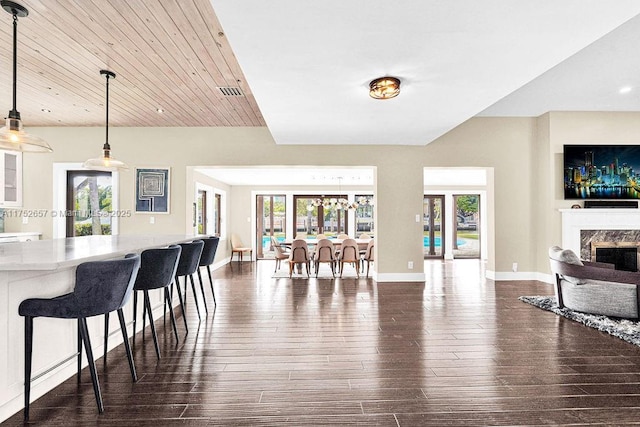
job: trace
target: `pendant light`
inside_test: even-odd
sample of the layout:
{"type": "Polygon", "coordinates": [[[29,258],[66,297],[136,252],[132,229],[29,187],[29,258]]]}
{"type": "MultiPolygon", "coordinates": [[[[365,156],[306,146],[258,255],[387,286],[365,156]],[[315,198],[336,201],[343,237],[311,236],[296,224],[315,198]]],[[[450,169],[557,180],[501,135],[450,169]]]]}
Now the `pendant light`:
{"type": "Polygon", "coordinates": [[[29,134],[23,130],[20,114],[17,110],[16,106],[17,66],[17,29],[18,17],[26,17],[28,14],[28,10],[20,4],[6,0],[2,0],[0,4],[2,8],[13,16],[13,107],[6,119],[6,125],[0,129],[0,149],[29,152],[53,152],[52,148],[41,138],[29,134]]]}
{"type": "Polygon", "coordinates": [[[83,166],[88,169],[103,171],[123,171],[128,170],[128,167],[122,162],[111,157],[111,148],[108,141],[109,137],[109,127],[108,123],[109,115],[109,79],[116,77],[115,73],[107,70],[100,70],[100,74],[106,76],[106,134],[105,143],[103,147],[103,157],[90,159],[84,162],[83,166]]]}

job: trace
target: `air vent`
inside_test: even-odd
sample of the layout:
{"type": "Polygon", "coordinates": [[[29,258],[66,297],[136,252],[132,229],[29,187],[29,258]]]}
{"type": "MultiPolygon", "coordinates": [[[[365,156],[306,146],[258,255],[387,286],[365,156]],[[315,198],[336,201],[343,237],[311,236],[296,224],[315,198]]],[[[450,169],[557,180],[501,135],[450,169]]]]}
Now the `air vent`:
{"type": "Polygon", "coordinates": [[[219,89],[223,96],[230,97],[244,96],[244,95],[242,91],[239,87],[220,87],[216,88],[219,89]]]}

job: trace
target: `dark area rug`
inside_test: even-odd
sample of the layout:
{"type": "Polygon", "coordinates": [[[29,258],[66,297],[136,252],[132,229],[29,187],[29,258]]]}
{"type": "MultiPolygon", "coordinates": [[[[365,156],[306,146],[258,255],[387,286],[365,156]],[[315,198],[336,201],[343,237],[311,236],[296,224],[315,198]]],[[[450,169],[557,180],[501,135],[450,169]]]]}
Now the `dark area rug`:
{"type": "Polygon", "coordinates": [[[633,320],[582,313],[565,308],[561,309],[557,306],[555,296],[520,296],[519,300],[564,317],[609,334],[635,345],[640,346],[640,322],[633,320]]]}

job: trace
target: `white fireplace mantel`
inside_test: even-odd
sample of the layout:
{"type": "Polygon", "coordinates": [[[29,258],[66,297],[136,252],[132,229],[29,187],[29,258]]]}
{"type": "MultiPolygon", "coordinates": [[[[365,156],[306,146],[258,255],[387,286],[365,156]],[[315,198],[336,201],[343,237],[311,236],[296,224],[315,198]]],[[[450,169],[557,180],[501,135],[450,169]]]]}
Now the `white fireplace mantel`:
{"type": "Polygon", "coordinates": [[[634,208],[629,209],[625,208],[590,208],[588,209],[560,209],[562,217],[562,247],[566,249],[571,249],[578,255],[581,249],[580,230],[640,230],[640,209],[634,208]]]}

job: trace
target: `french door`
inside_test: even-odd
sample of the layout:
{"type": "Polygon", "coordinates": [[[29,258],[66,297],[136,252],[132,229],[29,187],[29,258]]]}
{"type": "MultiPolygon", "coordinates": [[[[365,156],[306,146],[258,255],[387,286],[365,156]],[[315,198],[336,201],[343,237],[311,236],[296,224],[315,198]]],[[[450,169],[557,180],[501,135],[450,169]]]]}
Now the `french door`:
{"type": "Polygon", "coordinates": [[[256,226],[257,251],[256,255],[258,259],[264,258],[272,252],[271,243],[271,237],[275,237],[278,241],[283,241],[285,237],[286,211],[286,197],[283,195],[258,195],[256,198],[256,210],[257,216],[256,220],[257,228],[256,226]]]}
{"type": "Polygon", "coordinates": [[[444,221],[444,196],[440,195],[425,195],[423,202],[423,250],[425,258],[444,258],[444,253],[443,227],[444,221]]]}

